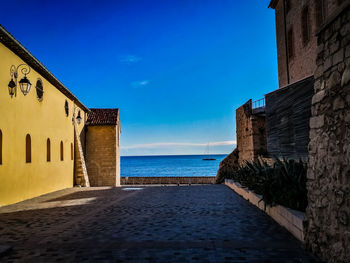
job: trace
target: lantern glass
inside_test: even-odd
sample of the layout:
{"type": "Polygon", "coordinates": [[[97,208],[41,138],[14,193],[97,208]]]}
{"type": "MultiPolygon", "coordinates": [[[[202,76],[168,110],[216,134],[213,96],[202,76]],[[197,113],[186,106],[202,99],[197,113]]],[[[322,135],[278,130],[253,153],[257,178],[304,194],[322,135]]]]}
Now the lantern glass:
{"type": "Polygon", "coordinates": [[[80,111],[78,111],[78,114],[76,118],[78,124],[80,124],[82,119],[81,116],[80,111]]]}
{"type": "Polygon", "coordinates": [[[31,82],[30,84],[29,78],[28,80],[26,76],[19,81],[20,88],[23,94],[26,95],[29,93],[31,86],[31,82]]]}

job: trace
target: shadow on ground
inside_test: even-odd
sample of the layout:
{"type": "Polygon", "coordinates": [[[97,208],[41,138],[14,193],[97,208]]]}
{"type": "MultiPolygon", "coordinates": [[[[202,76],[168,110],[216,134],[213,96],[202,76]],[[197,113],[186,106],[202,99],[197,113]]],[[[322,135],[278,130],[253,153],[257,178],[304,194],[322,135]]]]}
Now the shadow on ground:
{"type": "Polygon", "coordinates": [[[13,249],[0,256],[1,262],[24,261],[47,262],[58,261],[71,262],[94,261],[143,262],[286,262],[319,262],[305,251],[296,239],[261,211],[247,202],[223,185],[203,185],[201,186],[186,186],[146,187],[138,191],[125,191],[121,188],[74,188],[60,191],[7,207],[0,208],[0,245],[10,245],[13,249]]]}

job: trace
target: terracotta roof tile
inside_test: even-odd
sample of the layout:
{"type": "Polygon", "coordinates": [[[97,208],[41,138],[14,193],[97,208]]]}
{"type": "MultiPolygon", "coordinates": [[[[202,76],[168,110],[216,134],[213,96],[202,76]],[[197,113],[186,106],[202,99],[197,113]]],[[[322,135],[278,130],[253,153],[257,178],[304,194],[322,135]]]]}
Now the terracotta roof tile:
{"type": "Polygon", "coordinates": [[[90,112],[87,113],[87,120],[86,125],[117,125],[118,123],[118,119],[119,109],[90,109],[90,112]]]}

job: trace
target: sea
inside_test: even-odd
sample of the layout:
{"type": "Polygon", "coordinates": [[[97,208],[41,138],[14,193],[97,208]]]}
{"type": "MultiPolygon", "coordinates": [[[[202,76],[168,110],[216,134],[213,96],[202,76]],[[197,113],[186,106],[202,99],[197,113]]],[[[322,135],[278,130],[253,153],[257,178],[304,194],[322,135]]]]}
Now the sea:
{"type": "Polygon", "coordinates": [[[121,156],[121,176],[124,177],[186,177],[209,176],[207,177],[215,176],[219,167],[219,163],[227,156],[223,154],[218,155],[173,155],[151,156],[121,156]],[[203,158],[215,158],[216,160],[205,161],[203,158]]]}

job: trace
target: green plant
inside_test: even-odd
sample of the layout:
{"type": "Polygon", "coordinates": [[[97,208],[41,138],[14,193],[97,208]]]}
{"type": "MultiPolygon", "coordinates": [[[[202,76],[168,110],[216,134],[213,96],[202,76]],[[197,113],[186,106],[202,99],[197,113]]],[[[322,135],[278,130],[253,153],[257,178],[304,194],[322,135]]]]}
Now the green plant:
{"type": "Polygon", "coordinates": [[[307,205],[306,174],[307,169],[306,164],[300,160],[299,161],[274,158],[274,162],[273,165],[269,165],[266,161],[260,159],[252,162],[247,161],[234,172],[224,174],[226,179],[232,179],[255,193],[262,195],[262,199],[267,204],[273,206],[279,204],[296,210],[305,211],[307,205]]]}

